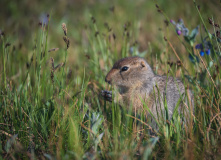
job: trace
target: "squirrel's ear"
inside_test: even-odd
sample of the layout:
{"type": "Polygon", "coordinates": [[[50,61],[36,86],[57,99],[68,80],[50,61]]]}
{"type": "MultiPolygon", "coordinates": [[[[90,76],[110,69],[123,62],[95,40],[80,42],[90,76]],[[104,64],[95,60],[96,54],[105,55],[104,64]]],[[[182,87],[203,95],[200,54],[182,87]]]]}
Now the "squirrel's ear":
{"type": "Polygon", "coordinates": [[[142,62],[140,63],[142,67],[145,67],[146,65],[144,61],[140,61],[142,62]]]}

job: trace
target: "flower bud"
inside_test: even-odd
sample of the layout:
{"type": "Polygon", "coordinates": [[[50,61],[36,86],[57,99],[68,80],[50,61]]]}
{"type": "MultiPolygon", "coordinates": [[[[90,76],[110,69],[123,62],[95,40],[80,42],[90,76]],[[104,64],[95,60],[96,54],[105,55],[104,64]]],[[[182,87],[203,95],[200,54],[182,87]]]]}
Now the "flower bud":
{"type": "Polygon", "coordinates": [[[207,55],[211,54],[210,53],[210,49],[207,49],[206,52],[207,55]]]}
{"type": "Polygon", "coordinates": [[[181,33],[181,30],[177,30],[177,34],[180,35],[181,35],[182,31],[181,33]]]}
{"type": "Polygon", "coordinates": [[[201,56],[204,56],[204,51],[201,50],[200,53],[201,56]]]}

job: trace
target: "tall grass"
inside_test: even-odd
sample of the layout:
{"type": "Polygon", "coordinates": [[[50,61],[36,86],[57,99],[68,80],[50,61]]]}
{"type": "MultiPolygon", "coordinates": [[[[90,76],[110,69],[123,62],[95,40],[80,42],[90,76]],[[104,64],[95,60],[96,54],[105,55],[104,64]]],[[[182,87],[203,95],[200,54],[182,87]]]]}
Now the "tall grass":
{"type": "MultiPolygon", "coordinates": [[[[53,15],[48,16],[48,24],[41,23],[36,31],[32,40],[32,49],[21,49],[10,46],[10,40],[14,38],[13,35],[1,33],[0,53],[1,59],[1,68],[0,119],[1,146],[0,150],[2,159],[101,159],[191,159],[207,158],[216,159],[221,158],[221,142],[220,135],[221,131],[220,94],[220,43],[216,34],[212,36],[211,32],[220,31],[220,27],[212,25],[206,25],[206,21],[197,5],[193,3],[200,19],[200,35],[193,44],[202,43],[201,37],[209,36],[213,48],[210,55],[202,57],[198,50],[184,41],[180,35],[175,39],[179,42],[174,42],[170,35],[176,34],[173,27],[167,27],[164,33],[166,42],[160,32],[157,33],[163,43],[163,50],[149,44],[149,50],[139,52],[139,41],[135,40],[139,38],[139,22],[134,15],[120,23],[120,29],[115,31],[113,22],[106,22],[88,14],[87,26],[78,30],[82,33],[81,43],[72,43],[71,36],[73,31],[67,24],[58,27],[62,34],[58,37],[64,41],[59,49],[50,49],[51,20],[53,15]],[[104,82],[104,77],[115,61],[123,57],[136,55],[145,57],[157,72],[182,79],[186,88],[191,88],[194,95],[194,105],[195,113],[187,127],[183,127],[181,122],[184,117],[175,112],[170,122],[166,116],[162,119],[156,119],[160,131],[151,131],[155,133],[150,135],[151,125],[142,112],[134,114],[131,105],[129,111],[113,102],[106,102],[98,95],[102,89],[112,89],[104,82]],[[188,59],[188,54],[196,56],[194,64],[188,59]],[[170,54],[175,54],[176,62],[169,60],[170,54]],[[187,54],[177,54],[177,50],[182,51],[187,54]],[[24,57],[23,52],[28,52],[29,57],[24,57]],[[76,57],[75,63],[67,63],[76,57]],[[184,50],[179,49],[184,43],[184,50]],[[101,21],[106,25],[101,25],[101,21]],[[155,52],[150,49],[152,47],[155,52]]],[[[167,18],[166,10],[159,3],[158,10],[163,13],[162,17],[167,18]]],[[[127,4],[132,11],[136,6],[127,4]]],[[[120,1],[116,8],[121,6],[120,1]]],[[[147,111],[148,106],[144,105],[147,111]]],[[[118,18],[116,13],[115,18],[118,18]]]]}

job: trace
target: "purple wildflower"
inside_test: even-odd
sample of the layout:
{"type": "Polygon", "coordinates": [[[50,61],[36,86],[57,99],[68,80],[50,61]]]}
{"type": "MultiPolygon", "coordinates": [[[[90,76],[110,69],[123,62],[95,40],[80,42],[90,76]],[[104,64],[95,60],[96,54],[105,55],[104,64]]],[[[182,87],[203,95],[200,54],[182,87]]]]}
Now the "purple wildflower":
{"type": "Polygon", "coordinates": [[[205,54],[210,55],[211,51],[211,49],[210,51],[211,46],[209,41],[203,40],[203,43],[198,44],[194,47],[199,50],[200,50],[200,55],[203,56],[204,56],[205,53],[207,53],[205,54]],[[204,54],[204,50],[205,52],[204,54]]]}
{"type": "Polygon", "coordinates": [[[177,30],[177,34],[180,35],[182,34],[182,31],[181,30],[177,30]]]}
{"type": "Polygon", "coordinates": [[[183,24],[183,20],[180,18],[179,20],[178,18],[178,23],[183,24]]]}
{"type": "Polygon", "coordinates": [[[188,36],[189,32],[190,31],[186,28],[183,28],[182,31],[183,36],[188,36]]]}
{"type": "Polygon", "coordinates": [[[207,55],[211,54],[210,53],[210,49],[207,49],[206,52],[207,55]]]}
{"type": "Polygon", "coordinates": [[[197,49],[203,49],[203,45],[201,43],[199,44],[198,44],[194,47],[197,49]]]}
{"type": "Polygon", "coordinates": [[[40,18],[40,22],[41,21],[43,26],[47,25],[49,21],[48,16],[47,14],[41,14],[40,18]]]}
{"type": "Polygon", "coordinates": [[[188,36],[189,32],[188,28],[186,28],[182,19],[179,19],[177,24],[174,20],[170,20],[171,23],[176,26],[176,31],[178,35],[184,34],[182,35],[187,36],[188,36]]]}
{"type": "Polygon", "coordinates": [[[176,25],[175,21],[171,19],[170,22],[174,25],[176,25]]]}

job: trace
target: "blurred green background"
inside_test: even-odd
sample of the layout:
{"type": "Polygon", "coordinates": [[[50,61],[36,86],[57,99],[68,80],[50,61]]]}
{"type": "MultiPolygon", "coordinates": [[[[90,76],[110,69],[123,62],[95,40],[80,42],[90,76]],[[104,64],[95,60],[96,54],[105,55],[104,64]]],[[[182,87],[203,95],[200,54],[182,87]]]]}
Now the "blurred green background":
{"type": "MultiPolygon", "coordinates": [[[[148,49],[148,43],[150,43],[157,48],[163,48],[162,38],[167,28],[165,24],[165,18],[157,10],[154,3],[157,3],[170,19],[174,19],[176,22],[179,18],[183,19],[187,27],[191,29],[200,24],[200,20],[192,0],[179,1],[169,0],[163,1],[143,0],[135,0],[137,1],[129,0],[115,0],[111,1],[105,0],[58,0],[54,1],[50,0],[45,1],[37,0],[1,0],[0,3],[1,8],[0,13],[0,29],[4,31],[6,35],[13,35],[13,39],[9,42],[16,46],[22,45],[24,49],[28,49],[33,46],[34,42],[33,36],[36,34],[36,30],[40,21],[44,20],[47,14],[50,14],[51,19],[50,23],[49,38],[50,43],[49,48],[57,47],[60,48],[63,43],[61,36],[63,32],[61,29],[61,23],[66,22],[68,29],[68,33],[71,40],[71,46],[68,52],[74,56],[77,56],[85,51],[79,51],[79,46],[82,45],[87,49],[87,40],[84,33],[85,28],[91,23],[90,16],[94,16],[99,27],[100,33],[105,33],[105,28],[104,23],[108,23],[113,32],[116,36],[120,43],[122,40],[122,33],[123,27],[126,22],[130,22],[132,26],[133,41],[137,40],[141,51],[148,49]]],[[[200,7],[201,13],[205,19],[211,17],[220,13],[220,0],[214,0],[208,1],[206,0],[200,0],[196,2],[200,7]]],[[[174,33],[170,32],[166,35],[172,37],[174,42],[178,41],[174,33]]],[[[219,21],[220,21],[219,16],[213,17],[219,21]]],[[[178,50],[182,49],[181,45],[177,46],[178,50]]],[[[30,53],[24,52],[27,56],[30,53]]]]}

